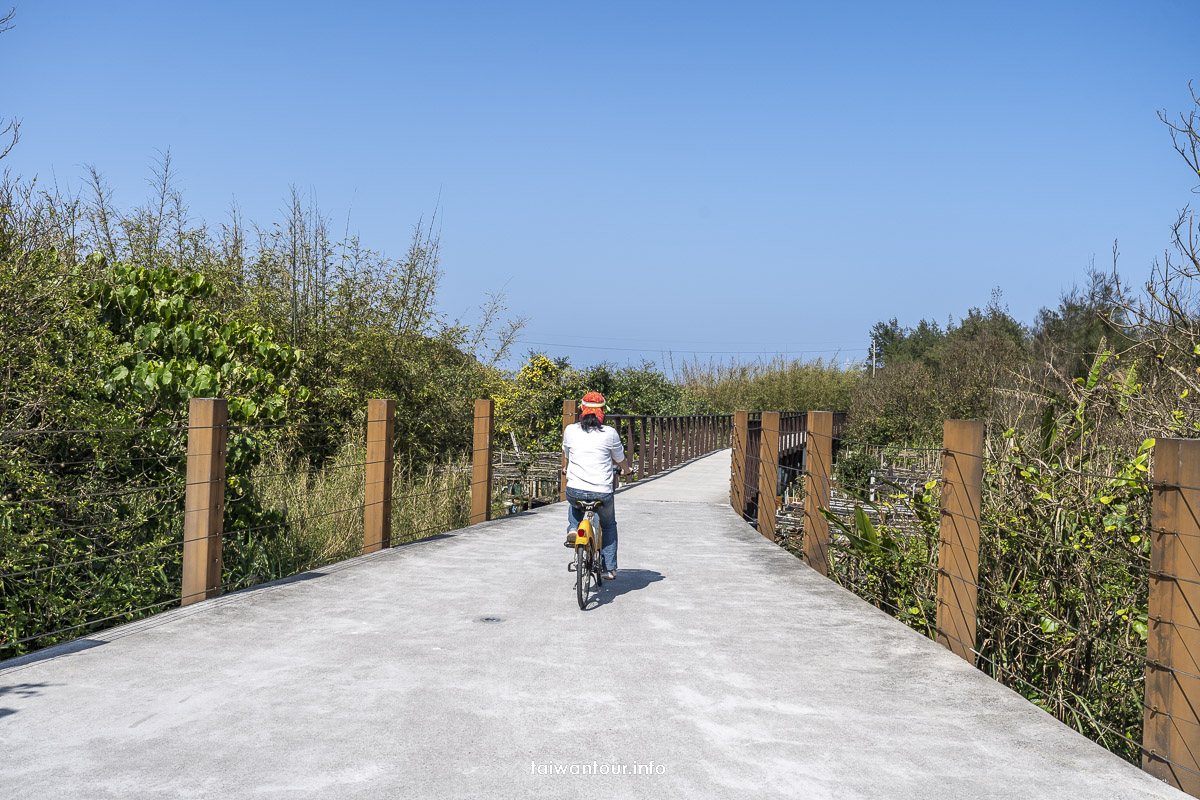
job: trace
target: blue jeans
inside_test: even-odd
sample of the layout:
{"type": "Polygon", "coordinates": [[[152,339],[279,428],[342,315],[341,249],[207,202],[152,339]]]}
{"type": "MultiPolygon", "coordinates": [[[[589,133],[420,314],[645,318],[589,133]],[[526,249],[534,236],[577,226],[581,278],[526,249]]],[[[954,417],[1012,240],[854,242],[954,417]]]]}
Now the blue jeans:
{"type": "Polygon", "coordinates": [[[595,512],[599,520],[602,540],[601,561],[604,570],[617,570],[617,556],[618,536],[615,512],[614,496],[612,492],[602,493],[576,489],[568,487],[566,493],[568,504],[568,532],[575,532],[584,516],[583,509],[577,506],[577,502],[603,501],[595,512]]]}

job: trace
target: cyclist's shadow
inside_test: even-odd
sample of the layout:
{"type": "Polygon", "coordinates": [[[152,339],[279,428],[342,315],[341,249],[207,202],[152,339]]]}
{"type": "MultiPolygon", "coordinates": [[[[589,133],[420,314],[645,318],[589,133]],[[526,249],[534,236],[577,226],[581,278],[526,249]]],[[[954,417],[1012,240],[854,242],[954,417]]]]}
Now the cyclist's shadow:
{"type": "Polygon", "coordinates": [[[615,580],[604,581],[603,587],[599,593],[597,605],[604,605],[611,602],[616,598],[624,594],[642,589],[652,584],[663,580],[665,576],[658,572],[652,570],[630,569],[619,569],[615,580]]]}

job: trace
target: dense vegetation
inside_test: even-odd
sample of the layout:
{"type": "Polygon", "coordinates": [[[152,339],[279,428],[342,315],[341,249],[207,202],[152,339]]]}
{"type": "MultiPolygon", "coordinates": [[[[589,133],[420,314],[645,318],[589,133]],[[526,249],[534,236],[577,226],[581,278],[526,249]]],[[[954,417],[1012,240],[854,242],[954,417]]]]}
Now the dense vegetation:
{"type": "Polygon", "coordinates": [[[396,260],[370,250],[354,237],[331,243],[325,217],[293,192],[284,220],[265,228],[244,225],[236,215],[217,229],[192,221],[165,155],[155,172],[152,201],[129,211],[118,210],[101,175],[92,170],[90,198],[68,196],[7,175],[0,185],[0,454],[0,643],[9,655],[76,635],[94,623],[135,616],[178,600],[181,575],[180,539],[189,398],[219,396],[230,400],[223,584],[231,588],[279,577],[357,553],[361,541],[362,450],[363,414],[368,397],[396,399],[397,502],[392,521],[401,538],[465,525],[472,399],[496,398],[500,433],[523,451],[557,448],[562,401],[594,388],[605,393],[614,409],[641,414],[683,411],[687,394],[651,365],[583,369],[533,353],[524,368],[510,374],[499,367],[523,321],[504,321],[503,297],[487,297],[475,327],[446,321],[436,313],[440,244],[431,224],[418,223],[405,254],[396,260]],[[21,641],[60,628],[62,636],[21,641]]]}
{"type": "MultiPolygon", "coordinates": [[[[1195,300],[1200,271],[1200,236],[1193,211],[1185,207],[1173,226],[1173,246],[1140,289],[1123,286],[1116,274],[1090,273],[1086,289],[1069,291],[1054,309],[1044,309],[1029,328],[1016,323],[996,301],[944,329],[927,320],[906,328],[894,320],[875,326],[876,376],[864,376],[855,387],[851,405],[852,435],[902,454],[905,445],[939,445],[942,419],[955,417],[987,420],[979,583],[978,636],[972,644],[980,667],[1067,723],[1135,762],[1140,761],[1148,616],[1150,495],[1154,443],[1158,437],[1200,437],[1200,309],[1195,300]]],[[[838,531],[832,568],[836,579],[918,630],[934,636],[939,486],[934,474],[919,493],[893,490],[869,500],[859,469],[845,468],[845,488],[861,498],[851,519],[831,518],[838,531]]],[[[1192,173],[1200,176],[1200,99],[1190,112],[1167,122],[1176,149],[1192,173]]]]}

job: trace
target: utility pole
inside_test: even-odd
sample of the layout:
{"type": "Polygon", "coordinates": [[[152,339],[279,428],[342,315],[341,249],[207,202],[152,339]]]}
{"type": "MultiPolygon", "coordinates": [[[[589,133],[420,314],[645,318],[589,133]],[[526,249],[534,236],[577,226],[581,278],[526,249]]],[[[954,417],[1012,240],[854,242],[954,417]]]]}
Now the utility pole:
{"type": "Polygon", "coordinates": [[[872,340],[871,355],[872,377],[875,378],[876,366],[876,343],[874,337],[872,340]]]}

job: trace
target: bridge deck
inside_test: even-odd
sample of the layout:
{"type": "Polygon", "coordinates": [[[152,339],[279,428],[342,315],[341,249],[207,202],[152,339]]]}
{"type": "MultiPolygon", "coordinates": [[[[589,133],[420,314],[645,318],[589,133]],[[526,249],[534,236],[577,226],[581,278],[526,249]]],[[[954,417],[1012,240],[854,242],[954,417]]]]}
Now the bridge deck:
{"type": "Polygon", "coordinates": [[[617,497],[622,569],[598,608],[581,613],[574,603],[561,504],[347,562],[305,576],[183,609],[0,666],[0,797],[233,797],[278,798],[532,797],[1079,798],[1184,796],[1082,738],[967,664],[813,572],[746,526],[727,505],[729,454],[725,451],[624,491],[617,497]],[[627,775],[571,775],[594,767],[625,766],[627,775]]]}

